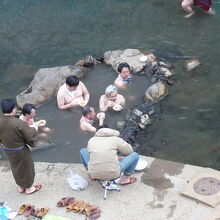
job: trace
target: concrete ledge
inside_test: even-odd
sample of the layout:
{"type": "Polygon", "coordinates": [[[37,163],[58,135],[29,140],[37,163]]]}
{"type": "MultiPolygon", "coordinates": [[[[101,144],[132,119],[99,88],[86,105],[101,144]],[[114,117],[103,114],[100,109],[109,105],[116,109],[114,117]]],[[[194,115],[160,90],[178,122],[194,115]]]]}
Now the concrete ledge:
{"type": "MultiPolygon", "coordinates": [[[[8,206],[16,210],[24,203],[30,203],[39,208],[44,207],[50,207],[49,214],[58,215],[80,220],[85,219],[85,215],[71,213],[67,213],[64,208],[60,208],[56,207],[56,202],[62,198],[72,196],[79,200],[84,200],[90,203],[99,205],[102,211],[102,216],[98,219],[103,220],[117,219],[115,220],[134,220],[138,219],[155,220],[162,220],[166,219],[173,220],[189,220],[202,219],[209,215],[214,210],[210,207],[194,200],[180,195],[179,191],[192,177],[205,168],[151,158],[152,157],[144,157],[149,162],[149,166],[145,170],[134,174],[138,179],[137,183],[125,186],[121,186],[121,192],[108,192],[106,201],[103,197],[104,190],[99,183],[95,181],[91,181],[84,167],[80,164],[48,163],[37,162],[35,165],[36,174],[35,183],[43,185],[43,190],[29,196],[18,192],[10,168],[8,161],[0,161],[0,201],[6,201],[8,206]],[[89,186],[84,190],[80,192],[75,191],[70,188],[66,180],[71,169],[89,181],[89,186]]],[[[24,220],[25,216],[17,216],[15,220],[24,220]]]]}

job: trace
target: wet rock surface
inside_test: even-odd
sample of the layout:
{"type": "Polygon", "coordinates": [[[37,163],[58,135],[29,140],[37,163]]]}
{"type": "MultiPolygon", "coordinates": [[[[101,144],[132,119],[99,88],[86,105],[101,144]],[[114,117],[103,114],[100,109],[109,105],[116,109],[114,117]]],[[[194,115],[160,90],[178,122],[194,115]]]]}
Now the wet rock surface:
{"type": "Polygon", "coordinates": [[[26,90],[16,96],[16,99],[19,107],[23,107],[24,103],[29,103],[37,105],[41,104],[53,97],[55,96],[60,86],[65,82],[66,78],[70,75],[75,75],[81,78],[83,77],[85,73],[83,68],[78,66],[73,66],[69,65],[69,66],[56,67],[52,68],[43,68],[37,71],[34,77],[34,78],[26,90]]]}
{"type": "Polygon", "coordinates": [[[173,185],[170,180],[161,175],[149,173],[146,173],[146,174],[142,176],[142,181],[146,184],[153,187],[154,188],[158,190],[166,189],[174,187],[173,186],[173,185]]]}
{"type": "Polygon", "coordinates": [[[142,174],[142,182],[143,182],[148,185],[151,186],[157,190],[162,190],[166,189],[171,188],[173,187],[173,183],[171,181],[166,175],[172,176],[180,174],[184,168],[184,164],[174,162],[159,160],[161,159],[155,159],[147,170],[146,168],[143,176],[142,174]]]}
{"type": "Polygon", "coordinates": [[[75,62],[75,66],[91,67],[95,66],[97,63],[96,57],[95,59],[93,56],[88,56],[86,57],[84,58],[86,59],[79,60],[76,64],[75,62]]]}
{"type": "Polygon", "coordinates": [[[143,70],[144,67],[147,62],[155,59],[155,57],[152,52],[150,52],[146,55],[145,55],[137,49],[125,49],[127,50],[122,50],[108,51],[103,54],[104,61],[107,65],[111,65],[117,73],[117,68],[120,63],[122,62],[126,62],[130,65],[131,69],[131,71],[135,72],[139,72],[143,70]],[[147,58],[145,62],[140,61],[140,58],[144,56],[148,57],[147,58]]]}
{"type": "Polygon", "coordinates": [[[168,96],[168,88],[167,84],[166,84],[161,81],[159,81],[149,87],[146,91],[144,95],[144,100],[147,101],[156,102],[160,100],[166,96],[167,94],[168,96]]]}
{"type": "Polygon", "coordinates": [[[187,60],[185,63],[185,67],[187,71],[191,71],[198,67],[198,65],[199,67],[201,63],[200,62],[198,59],[189,59],[191,60],[187,60]]]}
{"type": "Polygon", "coordinates": [[[148,61],[145,65],[143,69],[140,73],[140,74],[144,74],[148,76],[152,77],[151,80],[152,82],[156,82],[161,81],[168,84],[168,85],[172,85],[173,84],[173,80],[174,72],[170,70],[174,68],[172,64],[163,62],[153,61],[155,62],[148,61]]]}
{"type": "Polygon", "coordinates": [[[149,115],[153,113],[154,112],[152,103],[148,103],[147,102],[140,104],[130,108],[127,114],[125,122],[123,127],[120,131],[120,136],[126,141],[131,144],[133,143],[135,138],[135,134],[136,134],[142,131],[146,127],[149,122],[150,125],[150,122],[149,115]],[[146,116],[147,114],[147,118],[146,116]]]}

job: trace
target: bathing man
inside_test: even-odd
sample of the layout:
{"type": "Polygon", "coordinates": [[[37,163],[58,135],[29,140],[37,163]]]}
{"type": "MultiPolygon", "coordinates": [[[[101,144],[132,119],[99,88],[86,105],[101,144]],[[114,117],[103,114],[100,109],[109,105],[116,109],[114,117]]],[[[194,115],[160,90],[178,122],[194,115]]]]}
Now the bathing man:
{"type": "Polygon", "coordinates": [[[124,62],[122,63],[120,63],[117,69],[118,69],[119,74],[115,81],[114,80],[114,85],[118,87],[119,88],[125,88],[126,86],[126,85],[130,84],[132,80],[130,72],[130,67],[128,63],[124,62]]]}
{"type": "MultiPolygon", "coordinates": [[[[80,126],[81,130],[95,133],[96,132],[96,128],[93,125],[96,114],[94,110],[95,109],[89,106],[87,106],[83,108],[82,112],[82,116],[80,120],[80,126]]],[[[103,124],[105,117],[105,113],[102,112],[97,114],[97,118],[99,119],[99,126],[103,125],[103,124]]]]}
{"type": "Polygon", "coordinates": [[[77,76],[75,76],[71,75],[66,78],[66,83],[63,84],[59,89],[57,95],[57,100],[58,108],[61,109],[69,109],[76,106],[81,105],[79,106],[84,106],[88,103],[90,96],[90,95],[87,89],[84,84],[80,81],[79,80],[77,76]]]}
{"type": "Polygon", "coordinates": [[[34,118],[36,115],[36,107],[33,105],[29,103],[27,103],[23,106],[22,111],[22,113],[19,118],[20,119],[24,121],[31,127],[35,127],[36,130],[40,131],[40,134],[37,135],[40,137],[46,137],[49,135],[45,134],[51,132],[51,129],[47,127],[44,126],[46,125],[42,125],[38,123],[35,123],[34,118]],[[37,128],[41,127],[40,128],[40,129],[37,128]],[[45,132],[47,133],[44,133],[45,132]]]}

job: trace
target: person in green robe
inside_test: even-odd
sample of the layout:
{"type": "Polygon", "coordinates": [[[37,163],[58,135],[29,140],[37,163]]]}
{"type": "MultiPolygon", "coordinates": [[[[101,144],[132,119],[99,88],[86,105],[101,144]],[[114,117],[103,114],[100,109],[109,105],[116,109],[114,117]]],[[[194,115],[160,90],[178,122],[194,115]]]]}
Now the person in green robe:
{"type": "Polygon", "coordinates": [[[16,183],[19,187],[19,192],[28,194],[29,195],[40,190],[42,187],[42,185],[37,185],[33,186],[35,176],[35,172],[34,165],[29,147],[35,147],[37,139],[37,130],[33,127],[29,127],[27,123],[15,117],[16,112],[17,110],[17,106],[16,102],[12,99],[3,99],[1,102],[1,106],[3,114],[0,117],[0,140],[3,149],[7,155],[11,165],[12,173],[16,183]]]}

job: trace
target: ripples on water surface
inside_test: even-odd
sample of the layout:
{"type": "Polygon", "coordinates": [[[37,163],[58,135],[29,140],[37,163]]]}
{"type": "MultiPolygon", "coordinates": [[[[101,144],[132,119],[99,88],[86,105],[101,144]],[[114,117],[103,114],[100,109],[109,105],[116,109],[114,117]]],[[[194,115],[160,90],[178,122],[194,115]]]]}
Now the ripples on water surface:
{"type": "MultiPolygon", "coordinates": [[[[91,0],[76,1],[70,0],[59,1],[55,0],[51,1],[47,0],[42,1],[32,0],[21,1],[3,0],[0,7],[0,93],[1,98],[6,97],[12,97],[26,89],[33,77],[36,70],[42,67],[49,67],[72,64],[81,58],[89,54],[98,56],[108,50],[131,48],[146,49],[152,50],[160,59],[173,62],[176,67],[176,85],[170,89],[170,95],[164,102],[165,107],[160,117],[154,120],[151,126],[146,131],[144,136],[137,137],[141,144],[141,152],[165,159],[205,166],[220,168],[220,149],[219,128],[220,122],[219,118],[220,108],[219,100],[220,96],[219,61],[220,54],[219,41],[220,37],[219,25],[220,19],[219,15],[220,11],[218,2],[214,3],[214,7],[217,13],[214,17],[206,15],[200,11],[190,19],[184,19],[184,13],[180,7],[181,1],[163,0],[134,1],[116,0],[109,1],[91,0]],[[186,58],[197,57],[203,62],[201,67],[190,73],[183,70],[183,63],[186,58]]],[[[81,112],[77,109],[70,112],[57,110],[55,99],[38,109],[38,117],[47,119],[48,124],[55,130],[52,138],[57,147],[33,153],[36,161],[48,161],[79,162],[78,154],[79,150],[91,136],[82,134],[76,125],[81,112]]],[[[91,104],[96,106],[100,95],[103,91],[105,86],[115,78],[114,73],[111,68],[99,66],[92,70],[96,79],[88,77],[85,81],[93,96],[91,104]]],[[[136,79],[138,90],[134,88],[135,94],[140,96],[134,101],[141,102],[141,95],[150,82],[136,79]]],[[[118,116],[110,112],[108,116],[114,118],[111,122],[114,128],[116,122],[125,112],[118,116]]]]}

